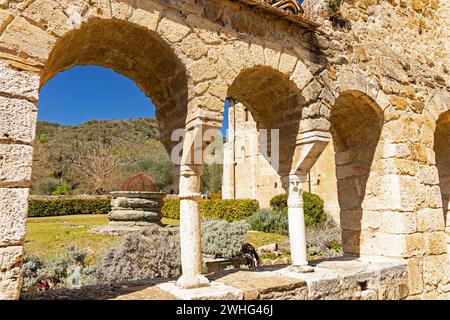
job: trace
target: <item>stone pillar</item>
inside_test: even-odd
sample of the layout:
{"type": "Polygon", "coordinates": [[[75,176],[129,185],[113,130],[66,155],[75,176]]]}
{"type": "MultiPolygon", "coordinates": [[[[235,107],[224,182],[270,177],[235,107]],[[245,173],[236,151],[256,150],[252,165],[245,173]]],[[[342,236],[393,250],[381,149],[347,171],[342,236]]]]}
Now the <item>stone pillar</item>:
{"type": "Polygon", "coordinates": [[[305,224],[304,216],[303,199],[302,192],[303,194],[303,186],[307,179],[307,175],[290,175],[284,178],[288,185],[288,211],[289,231],[292,265],[296,267],[300,267],[301,271],[309,271],[308,268],[302,268],[308,266],[306,247],[305,224]]]}
{"type": "Polygon", "coordinates": [[[34,141],[37,112],[36,104],[38,97],[39,77],[31,72],[15,70],[5,61],[0,60],[0,300],[11,299],[18,299],[20,294],[22,275],[23,245],[25,241],[25,230],[28,207],[28,196],[31,183],[32,147],[34,141]]]}
{"type": "Polygon", "coordinates": [[[182,275],[177,282],[178,287],[186,289],[208,286],[209,282],[207,278],[201,275],[202,269],[202,256],[201,233],[201,227],[198,201],[201,199],[200,188],[200,177],[202,169],[202,165],[183,165],[180,171],[180,190],[179,199],[181,200],[180,207],[180,231],[181,251],[182,275]]]}

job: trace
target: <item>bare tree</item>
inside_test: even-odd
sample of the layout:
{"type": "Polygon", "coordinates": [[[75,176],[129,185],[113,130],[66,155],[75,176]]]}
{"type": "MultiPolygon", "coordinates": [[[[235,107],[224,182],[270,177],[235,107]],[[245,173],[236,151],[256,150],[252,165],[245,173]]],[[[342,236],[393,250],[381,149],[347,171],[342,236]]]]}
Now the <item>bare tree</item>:
{"type": "Polygon", "coordinates": [[[97,194],[104,194],[109,190],[113,180],[118,176],[121,167],[136,161],[129,155],[124,155],[119,152],[121,141],[115,138],[109,138],[102,141],[98,140],[94,141],[73,141],[67,150],[63,155],[64,161],[67,168],[71,175],[77,175],[81,181],[85,182],[87,188],[97,194]]]}

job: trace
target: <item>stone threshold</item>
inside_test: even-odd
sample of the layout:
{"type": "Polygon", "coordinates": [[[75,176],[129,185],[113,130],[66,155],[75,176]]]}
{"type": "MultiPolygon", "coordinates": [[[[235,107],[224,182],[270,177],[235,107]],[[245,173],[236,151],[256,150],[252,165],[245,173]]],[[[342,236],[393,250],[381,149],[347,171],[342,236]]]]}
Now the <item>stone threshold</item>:
{"type": "Polygon", "coordinates": [[[214,273],[207,276],[212,284],[208,287],[193,289],[182,289],[176,286],[175,279],[162,279],[130,282],[125,284],[118,284],[87,286],[76,289],[61,289],[44,292],[26,293],[22,294],[22,299],[31,300],[173,300],[312,300],[328,299],[339,300],[345,299],[365,300],[405,299],[408,294],[406,261],[399,259],[372,257],[359,257],[344,256],[315,262],[311,264],[314,268],[314,273],[301,273],[295,272],[287,265],[261,267],[250,270],[239,269],[214,273]]]}

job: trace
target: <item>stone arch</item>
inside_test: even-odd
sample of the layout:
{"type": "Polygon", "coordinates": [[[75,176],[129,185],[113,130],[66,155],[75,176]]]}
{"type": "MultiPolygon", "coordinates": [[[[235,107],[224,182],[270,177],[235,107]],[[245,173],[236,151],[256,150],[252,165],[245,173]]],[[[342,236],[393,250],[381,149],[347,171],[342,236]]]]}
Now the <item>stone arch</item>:
{"type": "Polygon", "coordinates": [[[436,237],[445,227],[445,241],[447,245],[447,253],[450,246],[450,194],[450,152],[449,148],[450,138],[450,92],[438,90],[433,95],[423,112],[425,118],[428,120],[429,130],[434,133],[432,141],[433,143],[432,148],[434,152],[435,158],[430,165],[434,164],[437,170],[439,178],[439,187],[442,203],[443,212],[441,216],[429,221],[428,225],[422,226],[435,233],[436,237]]]}
{"type": "Polygon", "coordinates": [[[152,99],[156,107],[161,141],[167,150],[171,150],[171,133],[178,128],[184,128],[187,115],[188,91],[188,80],[186,71],[184,66],[171,49],[158,35],[132,23],[119,20],[94,19],[67,33],[56,42],[41,72],[41,86],[59,72],[69,69],[76,65],[96,65],[109,68],[127,77],[135,82],[145,95],[152,99]]]}
{"type": "Polygon", "coordinates": [[[377,182],[382,176],[377,176],[374,172],[379,155],[375,155],[377,151],[381,149],[382,132],[384,121],[382,109],[372,98],[359,91],[352,90],[343,92],[337,97],[330,114],[331,132],[335,149],[335,159],[341,231],[342,233],[343,249],[345,253],[370,255],[378,252],[374,233],[380,227],[372,224],[374,220],[380,220],[382,213],[368,205],[377,192],[377,182]]]}
{"type": "MultiPolygon", "coordinates": [[[[254,67],[243,69],[237,76],[228,88],[227,95],[243,104],[246,109],[250,112],[259,130],[267,129],[267,151],[272,149],[270,129],[275,129],[279,130],[279,139],[281,143],[279,145],[279,165],[276,169],[281,176],[288,175],[292,167],[297,137],[299,134],[305,104],[305,100],[301,90],[294,81],[290,79],[290,75],[268,66],[256,65],[254,67]]],[[[260,150],[261,153],[267,155],[266,150],[260,150]]]]}

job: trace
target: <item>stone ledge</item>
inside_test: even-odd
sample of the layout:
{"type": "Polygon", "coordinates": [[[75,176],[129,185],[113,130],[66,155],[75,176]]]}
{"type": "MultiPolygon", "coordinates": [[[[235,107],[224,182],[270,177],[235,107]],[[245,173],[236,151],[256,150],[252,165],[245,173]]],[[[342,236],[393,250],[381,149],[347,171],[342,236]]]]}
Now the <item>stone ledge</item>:
{"type": "Polygon", "coordinates": [[[205,287],[193,289],[182,289],[177,286],[174,282],[167,282],[156,285],[161,289],[176,297],[177,299],[182,300],[243,300],[243,291],[234,287],[225,284],[220,282],[212,282],[209,287],[205,287]]]}
{"type": "Polygon", "coordinates": [[[196,300],[305,300],[335,299],[368,300],[403,299],[408,297],[408,292],[406,264],[404,260],[375,257],[340,257],[312,263],[315,269],[313,273],[298,273],[289,271],[288,266],[277,266],[261,267],[251,270],[239,270],[223,271],[208,275],[212,286],[198,289],[181,289],[177,287],[174,279],[159,279],[129,282],[124,284],[111,284],[88,286],[77,289],[61,289],[44,292],[28,293],[22,293],[22,299],[28,300],[39,299],[46,300],[107,299],[130,300],[165,300],[169,299],[196,300]]]}

